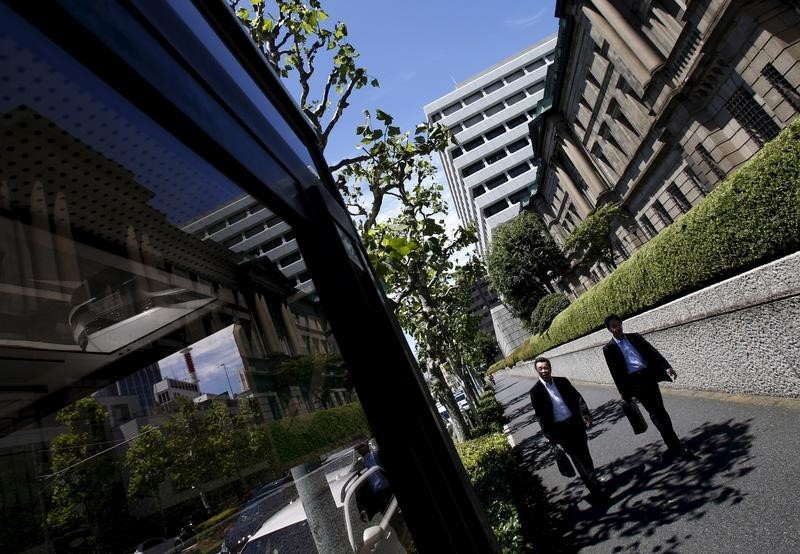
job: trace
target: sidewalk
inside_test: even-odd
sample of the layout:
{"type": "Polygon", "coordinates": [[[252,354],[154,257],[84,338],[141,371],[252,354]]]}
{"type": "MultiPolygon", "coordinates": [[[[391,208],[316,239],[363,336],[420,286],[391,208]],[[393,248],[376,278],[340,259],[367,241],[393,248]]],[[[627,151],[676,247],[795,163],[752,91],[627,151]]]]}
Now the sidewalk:
{"type": "Polygon", "coordinates": [[[680,461],[666,466],[659,455],[666,449],[652,423],[646,434],[634,435],[618,404],[618,394],[614,387],[575,382],[593,413],[594,425],[589,431],[589,447],[601,475],[607,476],[613,504],[606,510],[594,509],[583,498],[586,492],[579,480],[563,478],[558,471],[531,409],[528,392],[536,380],[497,374],[496,398],[505,406],[511,439],[531,469],[541,477],[553,503],[563,510],[574,531],[567,539],[575,550],[583,552],[699,552],[708,553],[751,552],[796,553],[800,549],[800,400],[782,400],[774,404],[763,400],[695,392],[688,394],[661,388],[677,434],[701,457],[698,461],[680,461]]]}

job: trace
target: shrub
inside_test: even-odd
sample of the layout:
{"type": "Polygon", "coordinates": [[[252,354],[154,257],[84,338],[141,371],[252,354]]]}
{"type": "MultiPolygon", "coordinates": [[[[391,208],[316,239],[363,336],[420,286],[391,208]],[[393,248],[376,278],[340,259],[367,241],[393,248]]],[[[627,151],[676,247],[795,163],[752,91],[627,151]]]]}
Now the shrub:
{"type": "Polygon", "coordinates": [[[479,398],[477,410],[480,424],[472,430],[472,436],[475,437],[493,433],[502,432],[504,426],[507,420],[504,414],[504,407],[495,398],[493,391],[488,390],[479,398]]]}
{"type": "Polygon", "coordinates": [[[546,334],[534,336],[504,360],[490,367],[490,372],[533,357],[549,349],[602,328],[603,318],[609,313],[617,313],[624,317],[636,314],[796,251],[800,248],[800,119],[796,119],[775,139],[766,145],[750,160],[729,176],[705,199],[642,247],[608,277],[581,296],[555,318],[546,334]]]}
{"type": "Polygon", "coordinates": [[[269,423],[269,429],[281,465],[286,467],[307,461],[349,441],[372,434],[360,405],[353,403],[348,405],[314,412],[308,414],[280,419],[269,423]]]}
{"type": "Polygon", "coordinates": [[[511,448],[502,433],[495,433],[458,444],[456,448],[469,478],[485,510],[491,527],[505,552],[517,552],[573,551],[567,538],[568,530],[558,509],[548,503],[546,491],[539,478],[531,474],[511,448]]]}
{"type": "Polygon", "coordinates": [[[475,490],[485,509],[491,526],[504,551],[518,552],[523,551],[525,544],[519,512],[513,492],[513,480],[510,475],[516,471],[515,457],[503,433],[496,433],[460,443],[456,447],[465,469],[475,490]]]}
{"type": "Polygon", "coordinates": [[[556,316],[570,305],[570,301],[562,294],[558,293],[552,293],[543,297],[539,302],[531,315],[530,322],[530,330],[536,334],[542,334],[548,329],[551,323],[556,316]]]}

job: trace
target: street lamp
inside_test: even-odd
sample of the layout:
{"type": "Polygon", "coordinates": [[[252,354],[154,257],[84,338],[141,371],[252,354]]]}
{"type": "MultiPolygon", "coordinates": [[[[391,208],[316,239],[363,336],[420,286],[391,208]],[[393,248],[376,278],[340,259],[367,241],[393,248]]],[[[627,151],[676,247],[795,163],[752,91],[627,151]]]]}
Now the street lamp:
{"type": "Polygon", "coordinates": [[[229,388],[230,396],[231,400],[233,397],[233,393],[231,383],[228,375],[227,368],[227,367],[225,363],[220,363],[219,366],[223,367],[225,373],[229,388]]]}

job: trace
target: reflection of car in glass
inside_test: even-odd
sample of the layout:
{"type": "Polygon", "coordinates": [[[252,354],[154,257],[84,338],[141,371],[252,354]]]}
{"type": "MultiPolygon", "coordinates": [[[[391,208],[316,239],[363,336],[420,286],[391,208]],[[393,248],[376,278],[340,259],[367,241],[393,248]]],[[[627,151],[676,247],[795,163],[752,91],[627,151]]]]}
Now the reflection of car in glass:
{"type": "Polygon", "coordinates": [[[171,554],[175,552],[175,549],[179,542],[176,538],[168,538],[158,537],[156,538],[150,538],[136,546],[133,554],[171,554]]]}
{"type": "Polygon", "coordinates": [[[454,396],[458,406],[462,412],[468,410],[469,406],[467,399],[466,399],[464,391],[458,391],[454,396]]]}
{"type": "MultiPolygon", "coordinates": [[[[347,536],[353,552],[405,553],[401,540],[409,541],[395,497],[390,493],[379,505],[371,502],[370,478],[377,477],[378,473],[383,471],[380,466],[367,467],[352,448],[326,459],[323,465],[315,470],[318,476],[322,473],[338,508],[344,509],[347,536]]],[[[296,495],[268,517],[261,520],[263,524],[250,536],[243,549],[239,550],[234,547],[230,551],[251,554],[276,551],[281,552],[289,543],[296,552],[315,550],[314,541],[308,525],[306,512],[302,502],[296,495]]],[[[258,510],[264,514],[267,510],[258,510]]]]}

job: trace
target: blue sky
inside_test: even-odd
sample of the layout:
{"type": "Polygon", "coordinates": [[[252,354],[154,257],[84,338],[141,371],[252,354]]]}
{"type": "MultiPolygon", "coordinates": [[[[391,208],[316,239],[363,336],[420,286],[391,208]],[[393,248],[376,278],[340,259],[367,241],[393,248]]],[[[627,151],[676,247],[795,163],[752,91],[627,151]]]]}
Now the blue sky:
{"type": "Polygon", "coordinates": [[[558,20],[554,17],[555,0],[509,0],[479,1],[407,0],[400,2],[357,0],[323,1],[331,22],[341,20],[347,24],[350,41],[361,54],[360,62],[382,85],[377,89],[362,89],[353,99],[346,115],[339,123],[334,136],[326,151],[327,159],[334,161],[355,154],[354,127],[360,123],[362,109],[378,107],[393,115],[403,129],[408,129],[424,119],[423,106],[455,89],[454,82],[461,82],[556,32],[558,20]]]}
{"type": "MultiPolygon", "coordinates": [[[[351,97],[351,105],[337,125],[325,153],[330,163],[356,154],[354,128],[363,122],[362,110],[379,108],[395,117],[395,123],[406,131],[424,120],[423,106],[453,90],[455,85],[556,32],[558,20],[554,18],[555,0],[436,1],[407,0],[400,2],[373,0],[322,1],[330,17],[329,24],[341,20],[347,24],[350,41],[361,54],[360,63],[382,86],[360,90],[351,97]]],[[[234,393],[240,390],[236,372],[242,365],[229,327],[193,345],[193,357],[203,392],[221,393],[228,389],[228,382],[221,364],[225,362],[234,393]]],[[[183,355],[175,354],[159,363],[163,375],[181,379],[187,378],[183,355]]],[[[453,210],[447,220],[451,228],[458,223],[453,210]]]]}

